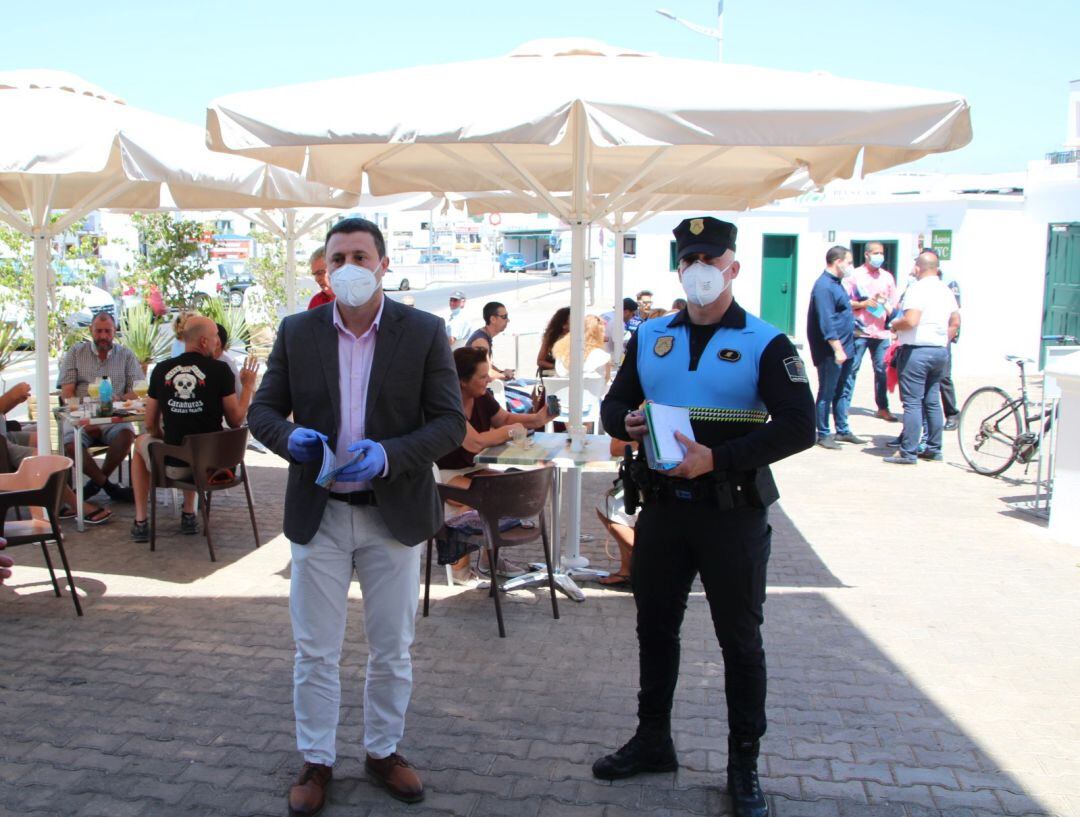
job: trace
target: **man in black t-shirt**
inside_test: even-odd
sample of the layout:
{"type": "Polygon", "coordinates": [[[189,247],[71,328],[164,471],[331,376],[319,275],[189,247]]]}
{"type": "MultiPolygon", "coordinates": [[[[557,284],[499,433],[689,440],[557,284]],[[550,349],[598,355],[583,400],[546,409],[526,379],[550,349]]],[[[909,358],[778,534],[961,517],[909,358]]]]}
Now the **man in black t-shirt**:
{"type": "MultiPolygon", "coordinates": [[[[216,323],[202,316],[193,316],[184,324],[185,353],[156,365],[151,376],[146,403],[146,426],[149,432],[137,438],[131,469],[136,511],[131,533],[134,541],[140,542],[149,540],[147,513],[149,485],[150,443],[159,439],[170,445],[180,445],[187,435],[221,430],[223,418],[234,429],[244,421],[253,391],[255,372],[246,370],[240,374],[242,389],[240,397],[236,396],[234,375],[228,365],[213,358],[219,339],[216,323]]],[[[185,492],[180,526],[183,533],[192,534],[199,532],[194,511],[195,493],[185,492]]],[[[166,458],[166,471],[169,478],[182,479],[191,475],[188,465],[173,458],[166,458]]]]}

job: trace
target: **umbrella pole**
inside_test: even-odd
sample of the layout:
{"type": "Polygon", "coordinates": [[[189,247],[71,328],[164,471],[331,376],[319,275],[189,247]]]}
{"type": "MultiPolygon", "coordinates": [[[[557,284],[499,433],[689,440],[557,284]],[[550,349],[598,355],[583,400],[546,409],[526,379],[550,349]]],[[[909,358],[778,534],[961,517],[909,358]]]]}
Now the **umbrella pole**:
{"type": "Polygon", "coordinates": [[[297,311],[296,290],[296,210],[287,208],[284,212],[286,247],[286,277],[285,281],[287,314],[291,315],[297,311]]]}
{"type": "MultiPolygon", "coordinates": [[[[586,171],[587,133],[579,110],[575,123],[573,198],[573,216],[571,220],[572,240],[572,264],[570,317],[569,418],[569,430],[571,437],[571,449],[575,447],[574,438],[585,434],[582,420],[583,408],[584,319],[585,303],[585,268],[588,256],[588,224],[585,201],[587,180],[586,171]]],[[[563,563],[566,568],[584,568],[590,563],[580,553],[582,473],[580,468],[570,468],[567,473],[566,483],[569,506],[566,546],[563,555],[563,563]]]]}
{"type": "Polygon", "coordinates": [[[615,242],[613,285],[614,314],[611,326],[612,336],[612,361],[614,366],[621,366],[624,350],[624,339],[625,331],[617,331],[623,327],[622,314],[624,263],[624,231],[622,213],[617,211],[613,231],[615,242]]]}
{"type": "Polygon", "coordinates": [[[33,229],[34,269],[35,358],[36,364],[37,438],[38,454],[49,454],[51,445],[51,416],[49,375],[48,296],[48,275],[51,258],[50,235],[42,224],[33,229]]]}

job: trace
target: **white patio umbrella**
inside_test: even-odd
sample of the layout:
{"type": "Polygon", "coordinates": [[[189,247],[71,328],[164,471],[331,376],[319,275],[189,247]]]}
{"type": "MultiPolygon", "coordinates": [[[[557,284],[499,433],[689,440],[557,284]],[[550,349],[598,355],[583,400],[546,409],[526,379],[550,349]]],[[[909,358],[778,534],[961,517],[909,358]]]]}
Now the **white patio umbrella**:
{"type": "Polygon", "coordinates": [[[537,197],[573,228],[570,427],[581,424],[585,228],[618,212],[649,212],[668,195],[742,195],[748,200],[766,199],[802,169],[816,186],[854,173],[860,157],[863,173],[881,170],[931,154],[958,149],[972,139],[967,101],[954,94],[812,74],[662,57],[591,41],[549,40],[526,44],[505,57],[405,69],[230,95],[214,100],[207,112],[207,139],[212,148],[263,159],[341,188],[359,190],[364,178],[375,195],[421,190],[451,193],[506,189],[531,202],[537,197]],[[432,94],[431,88],[459,86],[482,82],[487,105],[466,108],[454,94],[432,94]]]}
{"type": "Polygon", "coordinates": [[[356,195],[306,180],[296,173],[258,161],[208,151],[201,128],[127,106],[123,101],[76,76],[58,71],[0,71],[0,219],[34,241],[35,340],[37,364],[36,395],[39,423],[45,424],[38,436],[39,451],[47,453],[50,437],[47,318],[52,239],[92,210],[110,207],[134,210],[152,210],[160,208],[205,209],[294,206],[346,207],[356,201],[356,195]]]}

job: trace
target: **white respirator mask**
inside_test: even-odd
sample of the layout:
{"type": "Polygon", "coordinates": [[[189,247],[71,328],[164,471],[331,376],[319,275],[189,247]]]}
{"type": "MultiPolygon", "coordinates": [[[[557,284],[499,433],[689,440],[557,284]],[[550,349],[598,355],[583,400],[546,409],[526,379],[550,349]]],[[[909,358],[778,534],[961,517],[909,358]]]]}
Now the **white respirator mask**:
{"type": "Polygon", "coordinates": [[[378,281],[374,272],[365,268],[350,264],[346,264],[330,273],[330,284],[336,298],[349,307],[360,307],[369,302],[378,287],[378,281]]]}
{"type": "Polygon", "coordinates": [[[724,274],[731,268],[731,264],[722,269],[700,261],[695,261],[683,270],[681,280],[683,288],[689,301],[699,306],[704,307],[714,302],[730,286],[730,279],[724,274]]]}

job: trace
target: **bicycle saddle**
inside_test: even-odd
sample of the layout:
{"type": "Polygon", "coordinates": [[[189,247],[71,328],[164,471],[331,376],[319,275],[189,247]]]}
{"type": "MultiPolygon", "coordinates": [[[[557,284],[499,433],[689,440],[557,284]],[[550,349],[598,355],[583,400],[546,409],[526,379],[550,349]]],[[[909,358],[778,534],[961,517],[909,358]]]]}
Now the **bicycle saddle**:
{"type": "Polygon", "coordinates": [[[1005,359],[1010,362],[1014,362],[1019,364],[1024,363],[1032,363],[1036,362],[1030,358],[1013,355],[1006,355],[1005,359]]]}

